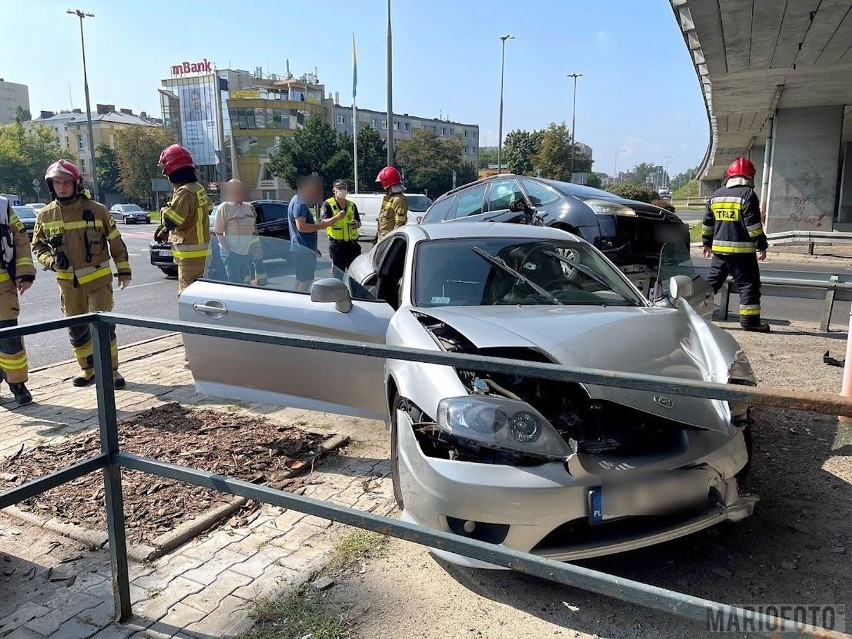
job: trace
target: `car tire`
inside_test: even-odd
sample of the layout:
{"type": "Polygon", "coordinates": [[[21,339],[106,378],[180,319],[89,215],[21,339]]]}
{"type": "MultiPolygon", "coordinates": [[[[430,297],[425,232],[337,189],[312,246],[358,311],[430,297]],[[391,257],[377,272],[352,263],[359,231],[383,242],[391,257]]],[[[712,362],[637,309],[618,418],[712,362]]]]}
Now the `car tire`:
{"type": "Polygon", "coordinates": [[[160,270],[167,276],[172,277],[176,277],[178,274],[178,269],[173,267],[160,267],[160,270]]]}
{"type": "Polygon", "coordinates": [[[401,485],[399,469],[398,444],[398,425],[396,415],[398,407],[400,403],[400,398],[396,395],[391,403],[390,420],[390,456],[392,479],[393,492],[396,503],[400,509],[404,509],[404,504],[401,489],[401,485]]]}

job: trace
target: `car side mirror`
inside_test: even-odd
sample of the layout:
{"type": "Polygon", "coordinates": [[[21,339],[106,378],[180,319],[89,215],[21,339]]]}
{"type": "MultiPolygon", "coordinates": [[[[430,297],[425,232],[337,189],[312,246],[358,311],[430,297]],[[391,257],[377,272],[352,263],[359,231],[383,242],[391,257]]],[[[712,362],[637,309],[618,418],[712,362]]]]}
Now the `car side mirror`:
{"type": "Polygon", "coordinates": [[[335,307],[339,312],[346,313],[350,312],[353,307],[350,293],[344,282],[336,278],[324,278],[316,281],[311,285],[310,293],[312,302],[325,303],[335,303],[335,307]]]}
{"type": "Polygon", "coordinates": [[[692,279],[684,275],[674,275],[669,282],[669,295],[674,300],[682,298],[686,299],[690,297],[694,294],[694,285],[692,279]]]}

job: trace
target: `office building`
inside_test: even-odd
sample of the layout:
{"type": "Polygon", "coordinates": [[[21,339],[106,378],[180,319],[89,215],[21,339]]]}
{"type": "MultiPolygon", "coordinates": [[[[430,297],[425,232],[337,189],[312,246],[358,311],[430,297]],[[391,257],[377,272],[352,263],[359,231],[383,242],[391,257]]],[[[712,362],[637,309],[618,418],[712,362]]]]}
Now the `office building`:
{"type": "Polygon", "coordinates": [[[26,85],[6,81],[0,77],[0,124],[8,124],[15,121],[19,107],[29,112],[30,106],[28,88],[26,85]]]}

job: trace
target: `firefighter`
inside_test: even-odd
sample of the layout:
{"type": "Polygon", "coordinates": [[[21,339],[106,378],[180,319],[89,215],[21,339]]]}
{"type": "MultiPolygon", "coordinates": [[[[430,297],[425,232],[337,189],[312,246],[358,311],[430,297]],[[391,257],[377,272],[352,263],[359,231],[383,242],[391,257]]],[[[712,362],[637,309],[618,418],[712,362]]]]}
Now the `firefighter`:
{"type": "MultiPolygon", "coordinates": [[[[16,217],[7,199],[0,195],[0,329],[16,326],[19,313],[18,295],[23,293],[31,287],[35,277],[35,271],[28,238],[24,226],[16,217]]],[[[22,337],[0,339],[0,381],[5,379],[18,405],[24,405],[32,402],[32,395],[26,387],[28,379],[28,361],[22,337]]]]}
{"type": "Polygon", "coordinates": [[[361,220],[359,212],[355,203],[347,199],[348,189],[346,181],[339,178],[333,184],[333,196],[323,203],[320,213],[321,219],[337,219],[334,223],[326,229],[330,241],[329,252],[333,266],[341,272],[345,272],[361,251],[358,241],[361,220]],[[342,218],[337,218],[340,212],[344,212],[342,218]]]}
{"type": "Polygon", "coordinates": [[[740,291],[739,317],[742,328],[747,331],[769,332],[770,326],[761,320],[760,293],[760,273],[758,263],[766,258],[767,240],[761,221],[760,201],[754,190],[755,167],[747,158],[741,157],[732,162],[725,173],[725,186],[715,191],[710,200],[702,228],[703,254],[705,258],[712,258],[709,280],[716,293],[731,274],[740,291]]]}
{"type": "MultiPolygon", "coordinates": [[[[117,271],[116,275],[120,288],[124,289],[132,279],[127,249],[113,220],[103,205],[91,199],[89,193],[82,189],[82,176],[79,168],[69,161],[62,158],[48,167],[44,177],[54,201],[39,211],[34,230],[32,246],[33,253],[46,270],[55,271],[60,291],[61,310],[66,317],[92,312],[111,311],[114,306],[112,274],[109,261],[113,258],[117,271]]],[[[91,329],[87,324],[69,328],[71,346],[83,373],[71,380],[74,386],[82,387],[92,383],[94,376],[91,329]]],[[[119,389],[125,388],[125,381],[118,371],[118,352],[114,326],[110,326],[110,341],[114,386],[119,389]]]]}
{"type": "Polygon", "coordinates": [[[155,234],[155,241],[162,242],[168,238],[172,245],[172,253],[178,268],[179,294],[203,274],[209,252],[210,233],[209,224],[209,215],[213,207],[203,187],[198,181],[193,159],[188,149],[174,143],[162,151],[158,162],[163,168],[163,173],[175,187],[171,201],[161,209],[161,223],[155,234]]]}
{"type": "Polygon", "coordinates": [[[403,193],[404,189],[401,183],[401,177],[397,169],[392,166],[387,166],[379,172],[376,180],[385,191],[386,195],[383,199],[378,217],[377,241],[381,240],[383,236],[407,222],[408,207],[406,198],[403,193]]]}

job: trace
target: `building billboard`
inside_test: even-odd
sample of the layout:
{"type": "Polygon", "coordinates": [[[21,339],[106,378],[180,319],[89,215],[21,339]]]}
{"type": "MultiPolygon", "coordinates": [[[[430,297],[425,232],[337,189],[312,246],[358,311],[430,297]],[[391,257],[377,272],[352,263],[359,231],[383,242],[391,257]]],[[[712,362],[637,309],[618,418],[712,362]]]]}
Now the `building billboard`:
{"type": "Polygon", "coordinates": [[[181,138],[184,146],[188,149],[197,165],[217,165],[216,150],[218,137],[214,87],[207,81],[200,82],[183,85],[179,87],[179,93],[181,117],[181,138]]]}

